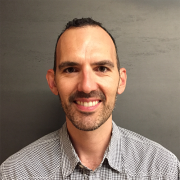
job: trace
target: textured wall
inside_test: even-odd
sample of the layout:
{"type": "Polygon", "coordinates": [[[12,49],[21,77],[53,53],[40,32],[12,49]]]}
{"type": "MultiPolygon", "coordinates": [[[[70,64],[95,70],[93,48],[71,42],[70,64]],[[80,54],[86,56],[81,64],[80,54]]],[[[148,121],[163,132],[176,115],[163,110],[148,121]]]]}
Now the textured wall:
{"type": "Polygon", "coordinates": [[[1,46],[0,73],[1,89],[0,98],[1,122],[0,126],[1,138],[0,144],[1,152],[0,151],[1,158],[0,163],[9,156],[38,138],[50,132],[59,128],[65,121],[64,114],[59,104],[59,99],[51,93],[47,84],[45,77],[47,70],[53,66],[53,56],[56,39],[67,21],[75,17],[92,17],[97,20],[102,22],[113,35],[117,41],[118,49],[121,65],[127,69],[128,78],[126,91],[119,96],[113,118],[119,126],[132,130],[145,136],[161,144],[173,152],[180,159],[180,80],[180,0],[142,0],[78,0],[74,1],[66,0],[18,0],[14,1],[4,0],[0,0],[0,10],[1,8],[0,41],[1,46]]]}

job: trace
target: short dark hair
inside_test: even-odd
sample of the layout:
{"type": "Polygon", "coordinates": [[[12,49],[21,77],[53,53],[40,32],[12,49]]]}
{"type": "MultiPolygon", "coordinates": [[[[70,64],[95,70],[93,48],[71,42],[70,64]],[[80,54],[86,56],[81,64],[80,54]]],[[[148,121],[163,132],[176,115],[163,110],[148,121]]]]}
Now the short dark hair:
{"type": "Polygon", "coordinates": [[[58,42],[61,36],[67,29],[79,27],[90,26],[98,26],[105,30],[108,33],[112,40],[114,44],[116,52],[117,65],[118,71],[120,68],[120,64],[117,50],[117,46],[115,40],[111,34],[107,30],[105,27],[103,27],[101,23],[93,20],[92,18],[84,18],[78,19],[76,18],[71,21],[70,21],[66,24],[65,28],[58,37],[56,42],[54,56],[54,65],[53,69],[55,73],[56,71],[56,50],[58,42]]]}

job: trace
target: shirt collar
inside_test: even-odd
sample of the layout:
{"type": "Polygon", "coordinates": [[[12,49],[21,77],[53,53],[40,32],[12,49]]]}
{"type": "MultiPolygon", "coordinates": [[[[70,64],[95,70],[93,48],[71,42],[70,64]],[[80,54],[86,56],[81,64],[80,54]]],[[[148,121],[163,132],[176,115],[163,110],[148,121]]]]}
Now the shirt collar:
{"type": "Polygon", "coordinates": [[[121,137],[120,132],[118,127],[114,122],[113,120],[112,125],[112,134],[108,149],[108,152],[106,157],[110,166],[114,169],[118,171],[119,173],[121,170],[122,165],[121,162],[122,164],[121,155],[121,140],[120,135],[121,137]]]}
{"type": "Polygon", "coordinates": [[[69,138],[69,135],[68,135],[66,123],[65,122],[61,129],[60,134],[60,139],[61,149],[62,147],[61,152],[62,152],[61,157],[61,162],[62,172],[63,178],[67,177],[69,175],[73,172],[75,168],[78,163],[79,162],[80,162],[78,155],[77,155],[73,146],[69,138]]]}
{"type": "MultiPolygon", "coordinates": [[[[71,174],[74,170],[76,166],[80,161],[80,160],[69,138],[69,135],[68,135],[66,123],[65,122],[60,131],[60,137],[61,151],[62,153],[61,157],[61,161],[62,173],[64,178],[71,174]]],[[[106,157],[108,161],[108,162],[111,167],[119,172],[120,172],[121,166],[121,144],[120,133],[117,125],[113,122],[112,123],[112,134],[110,142],[108,148],[105,153],[103,160],[103,162],[106,157]]]]}

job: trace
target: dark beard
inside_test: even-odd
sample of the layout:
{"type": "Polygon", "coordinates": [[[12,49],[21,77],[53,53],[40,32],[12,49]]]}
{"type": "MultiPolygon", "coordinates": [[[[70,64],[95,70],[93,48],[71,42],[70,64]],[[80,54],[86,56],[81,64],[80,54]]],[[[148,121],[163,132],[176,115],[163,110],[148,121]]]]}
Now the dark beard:
{"type": "Polygon", "coordinates": [[[67,117],[76,128],[80,130],[87,131],[92,131],[97,129],[107,121],[111,115],[115,105],[116,97],[115,95],[114,99],[115,98],[113,103],[111,104],[105,104],[106,100],[105,94],[101,92],[103,91],[93,91],[87,94],[86,93],[77,91],[69,97],[69,102],[70,103],[66,104],[60,98],[63,109],[67,117]],[[89,98],[93,97],[101,99],[101,103],[103,103],[103,107],[99,110],[99,113],[94,121],[94,119],[92,119],[92,117],[95,112],[80,112],[72,108],[72,103],[76,103],[74,102],[76,98],[89,98]]]}

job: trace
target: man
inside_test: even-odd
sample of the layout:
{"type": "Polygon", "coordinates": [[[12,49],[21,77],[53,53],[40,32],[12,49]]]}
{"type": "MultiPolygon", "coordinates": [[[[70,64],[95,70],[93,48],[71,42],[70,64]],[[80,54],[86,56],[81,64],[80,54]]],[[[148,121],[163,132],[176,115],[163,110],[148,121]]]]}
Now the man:
{"type": "Polygon", "coordinates": [[[66,115],[66,122],[60,130],[47,135],[28,146],[6,160],[1,166],[1,179],[68,179],[127,179],[140,180],[138,179],[165,180],[163,179],[175,180],[180,179],[180,165],[178,159],[170,152],[160,145],[137,134],[119,127],[112,121],[112,112],[114,107],[117,94],[121,94],[125,89],[127,76],[124,68],[120,69],[115,41],[108,31],[99,23],[89,18],[83,18],[81,19],[75,19],[67,24],[65,29],[59,37],[56,46],[55,54],[54,69],[49,69],[46,76],[50,89],[54,94],[59,96],[61,103],[66,115]]]}

